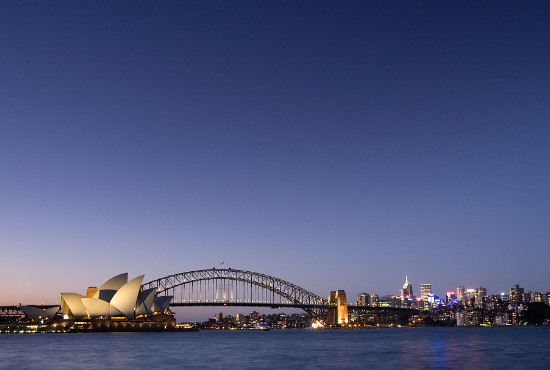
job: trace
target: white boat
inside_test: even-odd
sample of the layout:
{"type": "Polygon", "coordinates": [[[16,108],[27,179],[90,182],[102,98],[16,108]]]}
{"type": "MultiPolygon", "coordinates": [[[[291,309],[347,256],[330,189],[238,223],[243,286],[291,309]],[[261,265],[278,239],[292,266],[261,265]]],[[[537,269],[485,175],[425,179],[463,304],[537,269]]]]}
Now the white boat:
{"type": "Polygon", "coordinates": [[[265,323],[257,323],[254,325],[254,329],[257,330],[267,331],[269,330],[269,326],[265,323]]]}

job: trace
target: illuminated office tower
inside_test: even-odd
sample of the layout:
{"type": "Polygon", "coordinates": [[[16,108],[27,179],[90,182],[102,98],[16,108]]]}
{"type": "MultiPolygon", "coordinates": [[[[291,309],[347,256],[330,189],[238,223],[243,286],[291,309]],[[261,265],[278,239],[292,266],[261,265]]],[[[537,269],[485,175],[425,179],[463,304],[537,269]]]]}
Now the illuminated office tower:
{"type": "Polygon", "coordinates": [[[421,297],[423,301],[427,301],[429,296],[432,292],[431,284],[421,284],[420,287],[421,293],[421,297]]]}
{"type": "Polygon", "coordinates": [[[457,300],[456,294],[453,292],[447,292],[446,296],[447,300],[447,303],[451,303],[455,301],[456,300],[457,300]]]}
{"type": "Polygon", "coordinates": [[[476,292],[476,290],[474,289],[466,289],[466,295],[465,293],[466,301],[466,305],[470,306],[475,304],[476,292]]]}
{"type": "Polygon", "coordinates": [[[406,277],[406,281],[401,290],[401,298],[412,298],[413,294],[412,283],[411,285],[408,281],[408,277],[406,277]]]}

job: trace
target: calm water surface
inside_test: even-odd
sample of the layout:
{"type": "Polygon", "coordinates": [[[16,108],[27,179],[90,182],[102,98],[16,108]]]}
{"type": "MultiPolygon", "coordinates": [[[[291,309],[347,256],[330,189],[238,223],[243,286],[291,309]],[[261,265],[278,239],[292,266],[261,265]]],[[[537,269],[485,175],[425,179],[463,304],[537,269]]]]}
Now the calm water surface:
{"type": "Polygon", "coordinates": [[[274,330],[266,332],[248,331],[208,331],[181,333],[101,333],[79,334],[18,334],[0,335],[0,369],[133,369],[155,368],[164,369],[181,369],[185,368],[202,369],[212,368],[243,369],[316,369],[320,368],[357,369],[361,368],[418,369],[507,369],[547,368],[547,358],[550,353],[550,327],[508,327],[504,328],[423,328],[401,329],[323,330],[274,330]]]}

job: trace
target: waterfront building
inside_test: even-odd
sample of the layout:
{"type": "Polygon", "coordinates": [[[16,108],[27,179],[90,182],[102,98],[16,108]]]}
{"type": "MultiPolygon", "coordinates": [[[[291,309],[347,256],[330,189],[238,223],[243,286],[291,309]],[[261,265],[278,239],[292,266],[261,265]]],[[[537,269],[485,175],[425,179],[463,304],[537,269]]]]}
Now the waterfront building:
{"type": "Polygon", "coordinates": [[[252,311],[250,314],[250,320],[253,324],[254,323],[258,322],[259,318],[259,313],[256,311],[252,311]]]}
{"type": "Polygon", "coordinates": [[[461,326],[468,326],[469,324],[469,318],[468,313],[464,312],[457,312],[456,315],[456,325],[460,327],[461,326]]]}
{"type": "Polygon", "coordinates": [[[77,320],[88,319],[105,319],[109,318],[130,319],[149,317],[166,311],[173,296],[157,296],[156,292],[156,288],[140,291],[141,286],[144,276],[144,274],[128,282],[128,273],[124,273],[111,278],[98,289],[94,287],[89,288],[86,296],[75,293],[60,293],[61,308],[64,319],[73,319],[77,320]]]}
{"type": "Polygon", "coordinates": [[[20,306],[19,308],[35,322],[40,323],[46,321],[51,321],[55,316],[59,310],[59,306],[52,307],[47,309],[44,309],[32,306],[20,306]]]}

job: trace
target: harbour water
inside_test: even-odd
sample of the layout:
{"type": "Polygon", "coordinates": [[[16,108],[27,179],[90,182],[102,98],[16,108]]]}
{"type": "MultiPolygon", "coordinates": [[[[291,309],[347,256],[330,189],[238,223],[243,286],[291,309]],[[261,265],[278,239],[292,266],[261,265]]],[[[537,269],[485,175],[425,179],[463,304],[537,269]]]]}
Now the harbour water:
{"type": "Polygon", "coordinates": [[[321,368],[348,369],[507,369],[547,368],[550,351],[550,327],[504,327],[482,328],[455,327],[451,328],[417,328],[338,330],[273,330],[265,332],[252,330],[228,331],[209,331],[178,333],[97,333],[75,334],[10,334],[0,335],[0,369],[133,369],[149,368],[172,369],[192,368],[197,369],[282,369],[317,369],[321,368]]]}

